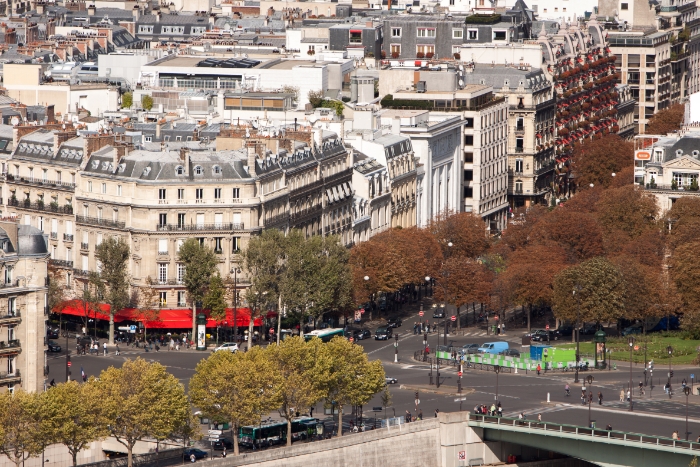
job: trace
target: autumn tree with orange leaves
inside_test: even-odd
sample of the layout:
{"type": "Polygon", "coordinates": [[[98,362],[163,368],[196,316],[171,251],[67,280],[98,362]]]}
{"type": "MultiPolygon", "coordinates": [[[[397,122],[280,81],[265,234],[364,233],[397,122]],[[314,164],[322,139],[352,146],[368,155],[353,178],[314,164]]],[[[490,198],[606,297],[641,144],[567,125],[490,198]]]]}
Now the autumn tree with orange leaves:
{"type": "Polygon", "coordinates": [[[632,142],[625,140],[613,133],[600,139],[589,140],[575,148],[572,160],[576,182],[579,187],[588,187],[591,183],[595,186],[608,187],[615,182],[618,173],[633,165],[634,146],[632,142]],[[611,173],[617,174],[614,178],[611,173]]]}

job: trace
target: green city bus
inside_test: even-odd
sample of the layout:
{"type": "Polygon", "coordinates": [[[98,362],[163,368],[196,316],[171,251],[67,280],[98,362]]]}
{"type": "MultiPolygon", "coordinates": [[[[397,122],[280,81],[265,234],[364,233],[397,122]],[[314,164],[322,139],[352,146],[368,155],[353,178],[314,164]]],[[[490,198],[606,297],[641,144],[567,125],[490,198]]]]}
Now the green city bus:
{"type": "MultiPolygon", "coordinates": [[[[239,429],[239,445],[252,448],[260,448],[278,444],[286,443],[287,435],[287,421],[263,424],[256,426],[244,426],[239,429]]],[[[309,417],[301,417],[292,420],[292,441],[296,441],[302,439],[313,436],[316,432],[316,424],[320,422],[318,419],[309,417]]]]}
{"type": "Polygon", "coordinates": [[[320,338],[324,342],[328,342],[337,336],[345,337],[345,332],[343,328],[331,328],[329,329],[324,329],[314,330],[307,334],[304,334],[304,340],[308,341],[314,338],[320,338]]]}

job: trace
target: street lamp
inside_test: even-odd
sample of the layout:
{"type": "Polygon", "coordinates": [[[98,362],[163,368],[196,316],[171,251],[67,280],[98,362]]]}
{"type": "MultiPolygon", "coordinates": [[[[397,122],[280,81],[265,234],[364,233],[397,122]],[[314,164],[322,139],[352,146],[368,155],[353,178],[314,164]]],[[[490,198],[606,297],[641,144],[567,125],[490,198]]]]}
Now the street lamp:
{"type": "MultiPolygon", "coordinates": [[[[368,292],[369,292],[368,286],[368,282],[370,278],[369,276],[365,275],[363,279],[364,279],[368,292]]],[[[370,321],[372,321],[372,308],[370,305],[370,311],[369,309],[370,317],[370,321]]],[[[371,298],[368,293],[368,299],[369,297],[371,301],[371,298]]]]}
{"type": "Polygon", "coordinates": [[[575,375],[575,379],[574,384],[579,382],[580,351],[579,332],[580,312],[580,292],[577,297],[576,293],[578,289],[579,293],[582,287],[578,283],[573,291],[573,295],[577,300],[577,318],[575,327],[574,332],[576,336],[576,353],[575,357],[576,361],[575,375]]]}
{"type": "Polygon", "coordinates": [[[425,276],[426,285],[425,286],[425,295],[427,298],[428,294],[428,289],[429,283],[431,279],[430,276],[425,276]]]}
{"type": "Polygon", "coordinates": [[[589,411],[588,412],[588,426],[591,427],[591,405],[593,397],[592,389],[592,385],[594,378],[592,375],[588,375],[586,379],[588,384],[589,393],[588,398],[589,411]]]}
{"type": "Polygon", "coordinates": [[[589,186],[590,188],[594,188],[594,184],[592,183],[590,183],[589,186]]]}
{"type": "Polygon", "coordinates": [[[398,333],[396,334],[395,335],[395,358],[394,363],[398,363],[398,345],[399,337],[398,333]]]}
{"type": "Polygon", "coordinates": [[[686,441],[690,440],[689,439],[688,420],[688,397],[691,393],[691,389],[687,386],[683,388],[684,393],[686,396],[686,441]]]}
{"type": "Polygon", "coordinates": [[[233,317],[234,325],[233,323],[234,331],[234,340],[238,343],[237,322],[237,304],[238,300],[237,283],[237,274],[241,273],[240,269],[235,266],[232,270],[234,276],[234,280],[233,303],[233,317]]]}
{"type": "Polygon", "coordinates": [[[628,336],[628,341],[630,352],[630,367],[629,386],[630,402],[629,400],[630,405],[629,410],[633,412],[633,405],[632,376],[632,353],[635,340],[636,339],[632,336],[628,336]]]}
{"type": "Polygon", "coordinates": [[[495,400],[498,400],[499,386],[499,380],[498,376],[500,372],[501,368],[499,365],[494,365],[494,371],[496,374],[497,378],[496,385],[496,389],[495,400]]]}

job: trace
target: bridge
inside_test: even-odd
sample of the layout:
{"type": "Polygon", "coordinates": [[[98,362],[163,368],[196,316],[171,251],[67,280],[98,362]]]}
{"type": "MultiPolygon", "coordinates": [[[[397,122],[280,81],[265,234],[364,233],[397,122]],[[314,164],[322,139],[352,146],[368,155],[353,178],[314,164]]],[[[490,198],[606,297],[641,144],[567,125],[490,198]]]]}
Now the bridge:
{"type": "Polygon", "coordinates": [[[555,452],[592,463],[602,467],[660,467],[688,467],[694,457],[700,456],[700,443],[635,433],[622,432],[553,423],[490,416],[474,414],[468,414],[468,425],[478,432],[483,430],[481,436],[484,442],[506,443],[511,448],[515,445],[555,452]]]}

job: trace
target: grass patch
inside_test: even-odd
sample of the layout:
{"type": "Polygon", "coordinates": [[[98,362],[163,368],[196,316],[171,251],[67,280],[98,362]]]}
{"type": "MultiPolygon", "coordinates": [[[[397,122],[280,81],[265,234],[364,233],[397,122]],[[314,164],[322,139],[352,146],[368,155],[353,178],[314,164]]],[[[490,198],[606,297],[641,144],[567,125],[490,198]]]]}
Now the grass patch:
{"type": "MultiPolygon", "coordinates": [[[[635,344],[639,349],[632,352],[632,360],[637,363],[644,363],[644,349],[645,343],[647,350],[647,361],[652,360],[657,364],[669,362],[669,356],[666,349],[670,345],[673,349],[672,363],[677,364],[692,364],[698,356],[698,348],[700,341],[694,339],[687,333],[678,331],[674,332],[653,333],[645,335],[635,335],[635,344]]],[[[607,349],[611,350],[613,360],[629,361],[629,347],[627,337],[608,337],[606,344],[607,349]]],[[[580,342],[580,351],[582,355],[588,354],[593,355],[595,345],[591,342],[580,342]]],[[[575,348],[575,343],[567,342],[561,342],[556,345],[568,348],[575,348]]]]}

